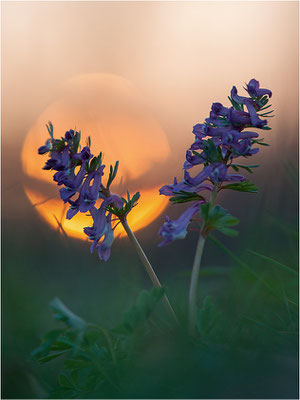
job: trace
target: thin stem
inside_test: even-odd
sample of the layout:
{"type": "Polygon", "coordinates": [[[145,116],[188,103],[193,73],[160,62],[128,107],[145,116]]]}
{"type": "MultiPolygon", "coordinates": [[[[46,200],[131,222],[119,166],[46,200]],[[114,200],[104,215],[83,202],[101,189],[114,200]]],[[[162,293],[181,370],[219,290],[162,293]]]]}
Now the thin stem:
{"type": "MultiPolygon", "coordinates": [[[[197,293],[198,279],[201,261],[204,247],[207,234],[206,229],[206,225],[204,223],[200,232],[193,264],[189,295],[189,330],[190,334],[193,334],[195,330],[196,316],[196,305],[197,293]]],[[[209,203],[212,208],[215,202],[218,191],[220,185],[218,182],[214,187],[209,203]]]]}
{"type": "Polygon", "coordinates": [[[193,265],[191,281],[189,295],[189,329],[190,335],[194,333],[196,318],[196,298],[198,282],[199,271],[205,242],[205,238],[201,230],[197,245],[194,261],[193,265]]]}
{"type": "MultiPolygon", "coordinates": [[[[121,220],[121,222],[127,234],[138,254],[140,259],[142,262],[154,286],[159,287],[157,288],[162,288],[162,286],[149,261],[133,232],[131,230],[128,224],[126,219],[125,218],[121,220]]],[[[176,315],[167,297],[165,293],[163,300],[168,312],[172,315],[176,322],[178,322],[176,315]]]]}

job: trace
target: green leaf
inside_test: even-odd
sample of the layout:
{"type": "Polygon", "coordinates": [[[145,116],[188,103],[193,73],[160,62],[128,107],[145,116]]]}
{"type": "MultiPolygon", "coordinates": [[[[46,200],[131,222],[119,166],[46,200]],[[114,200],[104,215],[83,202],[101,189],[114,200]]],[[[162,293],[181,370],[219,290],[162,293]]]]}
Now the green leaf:
{"type": "Polygon", "coordinates": [[[65,354],[65,353],[69,351],[67,350],[57,353],[53,353],[47,356],[43,357],[38,360],[41,363],[46,363],[60,356],[65,354]]]}
{"type": "MultiPolygon", "coordinates": [[[[272,106],[270,103],[270,105],[262,107],[261,109],[260,107],[260,111],[270,108],[272,106]]],[[[273,112],[273,111],[272,110],[272,112],[273,112]]]]}
{"type": "Polygon", "coordinates": [[[115,178],[118,170],[119,165],[119,161],[116,161],[114,168],[111,166],[110,165],[110,170],[109,177],[107,183],[107,187],[108,189],[115,178]]]}
{"type": "Polygon", "coordinates": [[[249,181],[245,181],[243,182],[239,182],[225,185],[221,186],[221,189],[219,190],[225,189],[229,189],[244,192],[255,193],[259,190],[258,189],[254,184],[249,181]]]}
{"type": "Polygon", "coordinates": [[[53,140],[52,147],[51,151],[62,151],[65,147],[65,141],[62,137],[61,141],[60,139],[57,139],[53,140]]]}
{"type": "Polygon", "coordinates": [[[79,146],[81,138],[81,131],[77,132],[76,132],[72,141],[71,148],[73,153],[77,153],[79,146]]]}
{"type": "Polygon", "coordinates": [[[217,326],[220,319],[220,313],[217,309],[215,305],[213,304],[210,296],[206,296],[203,301],[203,305],[201,309],[198,310],[197,317],[197,327],[199,331],[199,332],[202,336],[206,336],[210,334],[217,326]]]}
{"type": "Polygon", "coordinates": [[[55,298],[50,302],[50,306],[54,314],[54,318],[61,321],[65,322],[67,325],[71,327],[79,330],[83,330],[85,329],[87,325],[85,321],[76,315],[71,311],[63,304],[59,298],[55,298]]]}
{"type": "Polygon", "coordinates": [[[89,147],[91,147],[91,138],[89,135],[86,140],[86,145],[89,147]]]}
{"type": "Polygon", "coordinates": [[[46,124],[47,129],[50,136],[53,141],[53,126],[51,121],[48,121],[48,124],[46,124]]]}
{"type": "Polygon", "coordinates": [[[122,324],[115,329],[116,332],[123,333],[127,334],[132,332],[139,326],[148,319],[154,310],[159,301],[161,300],[165,293],[165,288],[160,288],[154,287],[149,291],[143,290],[140,294],[135,305],[131,307],[128,311],[124,313],[123,318],[122,324]]]}
{"type": "Polygon", "coordinates": [[[262,138],[260,139],[251,139],[252,143],[252,144],[256,144],[264,146],[271,146],[268,144],[263,142],[264,139],[262,138]]]}
{"type": "Polygon", "coordinates": [[[131,209],[137,205],[137,202],[140,197],[140,193],[138,192],[133,195],[131,199],[130,200],[130,195],[128,189],[127,192],[127,200],[123,197],[121,198],[124,203],[123,207],[122,208],[118,208],[115,206],[106,207],[106,210],[117,216],[119,218],[121,218],[127,215],[131,210],[131,209]]]}
{"type": "Polygon", "coordinates": [[[295,270],[290,267],[275,260],[269,257],[251,250],[247,250],[250,252],[260,258],[271,263],[272,264],[285,271],[293,274],[297,276],[299,275],[298,271],[295,270]]]}
{"type": "Polygon", "coordinates": [[[31,352],[31,357],[34,359],[39,359],[48,355],[51,350],[53,343],[55,343],[58,338],[64,331],[60,329],[61,330],[53,330],[44,335],[42,339],[42,344],[31,352]]]}
{"type": "Polygon", "coordinates": [[[212,163],[215,162],[219,162],[223,161],[222,152],[220,148],[221,147],[216,147],[214,143],[211,139],[207,139],[209,140],[203,142],[203,151],[207,160],[212,163]]]}
{"type": "Polygon", "coordinates": [[[229,228],[238,224],[239,222],[238,218],[234,217],[230,214],[224,209],[218,205],[212,208],[209,203],[200,206],[202,218],[203,218],[206,236],[213,230],[218,230],[224,234],[230,236],[235,236],[238,234],[236,230],[229,228]]]}
{"type": "Polygon", "coordinates": [[[198,157],[204,160],[205,160],[205,157],[204,157],[198,152],[194,150],[191,152],[198,157]]]}
{"type": "Polygon", "coordinates": [[[70,380],[65,374],[60,374],[58,378],[60,386],[68,388],[73,388],[74,386],[70,380]]]}
{"type": "Polygon", "coordinates": [[[206,224],[208,220],[209,213],[210,207],[210,203],[205,203],[207,204],[201,204],[200,207],[201,215],[204,223],[206,224]]]}
{"type": "Polygon", "coordinates": [[[197,194],[197,193],[182,191],[178,191],[180,192],[176,193],[176,196],[170,197],[169,201],[171,201],[173,205],[174,204],[179,203],[183,203],[191,201],[201,200],[205,200],[206,199],[202,196],[197,194]]]}
{"type": "Polygon", "coordinates": [[[230,101],[232,105],[236,110],[243,111],[243,106],[239,104],[235,101],[229,96],[228,97],[228,98],[230,101]]]}
{"type": "Polygon", "coordinates": [[[274,117],[274,115],[270,116],[272,115],[268,115],[274,112],[273,110],[260,114],[257,114],[258,116],[263,117],[267,116],[270,117],[274,117]]]}
{"type": "Polygon", "coordinates": [[[231,167],[235,170],[238,171],[240,167],[241,168],[242,168],[246,170],[251,173],[253,173],[252,168],[256,168],[260,166],[258,165],[254,165],[246,166],[238,164],[231,164],[230,167],[231,167]]]}

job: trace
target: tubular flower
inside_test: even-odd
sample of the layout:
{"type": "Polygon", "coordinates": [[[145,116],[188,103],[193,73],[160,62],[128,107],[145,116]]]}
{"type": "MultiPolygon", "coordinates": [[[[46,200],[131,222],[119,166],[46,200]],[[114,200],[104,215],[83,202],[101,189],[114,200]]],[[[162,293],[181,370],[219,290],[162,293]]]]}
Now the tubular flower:
{"type": "Polygon", "coordinates": [[[109,177],[109,183],[106,188],[102,182],[105,165],[102,164],[102,157],[101,153],[95,158],[91,153],[90,148],[90,138],[88,141],[89,145],[80,149],[80,144],[81,134],[71,129],[65,133],[64,137],[60,139],[53,139],[53,127],[50,122],[47,128],[51,138],[46,141],[46,144],[38,149],[39,154],[49,153],[49,157],[43,169],[56,171],[52,179],[61,187],[59,191],[61,199],[70,206],[67,212],[66,218],[71,219],[79,212],[83,213],[90,212],[93,219],[93,227],[84,227],[84,233],[92,240],[91,253],[97,247],[99,258],[102,260],[107,261],[110,255],[110,249],[114,239],[111,214],[106,207],[113,205],[118,211],[118,208],[122,209],[124,202],[119,196],[110,193],[109,187],[116,175],[118,163],[111,170],[109,177]],[[98,199],[103,201],[98,209],[95,205],[98,199]],[[104,237],[101,243],[98,242],[104,237]]]}
{"type": "Polygon", "coordinates": [[[243,168],[251,172],[251,167],[232,163],[237,157],[249,157],[257,153],[260,149],[251,147],[256,144],[262,144],[263,139],[259,139],[259,134],[248,129],[252,128],[268,130],[267,120],[259,117],[269,117],[271,112],[263,112],[272,93],[269,89],[260,89],[258,80],[251,79],[247,85],[246,90],[250,97],[240,96],[235,86],[232,87],[230,97],[231,107],[226,107],[217,101],[212,104],[210,114],[203,124],[198,123],[192,128],[195,139],[191,146],[186,152],[186,159],[183,165],[184,177],[180,183],[175,177],[173,184],[163,186],[160,190],[160,194],[169,196],[172,203],[193,202],[193,206],[189,207],[177,221],[170,221],[168,217],[159,232],[163,240],[160,246],[167,244],[178,238],[185,237],[187,227],[190,221],[189,215],[200,212],[200,204],[210,202],[202,196],[202,192],[210,193],[221,190],[224,182],[232,182],[226,187],[244,191],[254,191],[253,186],[243,175],[229,173],[230,166],[236,170],[243,168]],[[194,176],[190,175],[189,171],[203,163],[203,169],[194,176]]]}

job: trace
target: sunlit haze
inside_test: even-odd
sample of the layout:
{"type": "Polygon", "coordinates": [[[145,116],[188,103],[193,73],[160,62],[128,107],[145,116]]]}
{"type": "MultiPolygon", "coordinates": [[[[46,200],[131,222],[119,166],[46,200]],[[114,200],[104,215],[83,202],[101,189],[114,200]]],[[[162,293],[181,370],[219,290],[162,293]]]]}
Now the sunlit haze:
{"type": "MultiPolygon", "coordinates": [[[[227,95],[234,84],[241,91],[245,81],[255,78],[261,82],[262,87],[273,88],[272,104],[277,116],[269,122],[274,131],[266,134],[267,141],[273,145],[270,151],[261,150],[255,162],[262,163],[296,141],[298,98],[297,88],[298,82],[298,2],[203,2],[2,2],[2,43],[3,143],[6,147],[5,158],[9,159],[21,156],[24,188],[31,204],[43,203],[35,209],[53,227],[58,228],[57,219],[69,235],[79,237],[87,217],[77,217],[72,221],[64,221],[66,209],[59,199],[57,188],[52,180],[52,174],[41,169],[47,157],[37,156],[37,150],[47,139],[46,122],[53,121],[55,134],[60,137],[71,128],[81,130],[83,138],[91,135],[93,155],[103,151],[106,169],[117,160],[121,162],[118,178],[112,189],[122,195],[129,189],[130,193],[141,191],[140,205],[132,212],[132,228],[136,230],[146,226],[156,219],[166,207],[167,200],[158,194],[159,187],[172,181],[174,176],[181,178],[186,148],[193,142],[192,127],[206,118],[213,100],[228,105],[227,95]],[[284,145],[273,129],[286,127],[284,145]]],[[[14,181],[14,175],[10,171],[5,178],[14,181]]]]}

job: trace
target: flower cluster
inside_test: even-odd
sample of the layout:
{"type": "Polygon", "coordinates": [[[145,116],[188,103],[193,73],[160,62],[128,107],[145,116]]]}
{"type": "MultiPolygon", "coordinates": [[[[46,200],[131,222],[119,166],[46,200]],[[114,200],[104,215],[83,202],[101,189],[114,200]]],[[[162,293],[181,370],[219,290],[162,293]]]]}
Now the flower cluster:
{"type": "Polygon", "coordinates": [[[108,180],[105,187],[102,182],[105,165],[102,164],[102,153],[94,157],[90,150],[90,138],[88,138],[87,145],[81,149],[80,145],[81,133],[72,130],[67,131],[62,139],[54,139],[53,134],[53,127],[50,121],[47,127],[50,137],[46,142],[46,144],[38,149],[39,154],[49,153],[49,157],[43,169],[56,171],[53,178],[57,185],[61,187],[59,191],[62,200],[70,205],[66,218],[69,219],[73,218],[78,212],[85,213],[89,212],[93,219],[93,227],[84,227],[84,232],[92,242],[91,253],[96,249],[101,260],[107,261],[110,255],[110,249],[114,239],[113,231],[116,225],[112,226],[112,211],[121,213],[125,201],[117,195],[110,193],[109,187],[116,175],[118,167],[118,161],[113,169],[111,166],[108,180]],[[96,203],[98,199],[102,200],[100,207],[96,208],[96,203]],[[107,207],[112,206],[113,210],[107,207]]]}
{"type": "Polygon", "coordinates": [[[183,165],[184,177],[180,183],[175,177],[173,184],[163,186],[160,190],[160,194],[170,196],[171,203],[180,203],[193,201],[193,205],[186,210],[179,219],[172,221],[167,217],[165,222],[158,233],[163,239],[159,246],[167,244],[176,239],[183,238],[187,235],[187,228],[193,216],[200,211],[200,205],[209,202],[203,196],[203,191],[217,192],[225,188],[243,191],[254,192],[257,188],[241,175],[228,172],[230,167],[237,171],[241,168],[246,169],[249,173],[255,166],[246,166],[233,163],[237,157],[249,157],[258,152],[259,148],[253,148],[253,145],[266,145],[262,139],[258,139],[258,133],[248,129],[253,128],[264,130],[270,129],[265,118],[269,117],[272,111],[265,111],[272,105],[266,105],[272,95],[270,90],[260,88],[258,81],[252,78],[245,88],[249,96],[245,97],[239,96],[236,87],[233,86],[229,99],[232,107],[226,107],[219,103],[212,103],[210,114],[203,124],[194,125],[193,132],[195,139],[193,143],[186,153],[186,160],[183,165]],[[198,165],[203,165],[203,170],[193,177],[189,174],[189,170],[198,165]],[[231,182],[227,186],[222,183],[231,182]]]}

